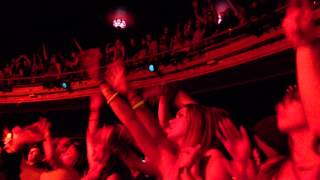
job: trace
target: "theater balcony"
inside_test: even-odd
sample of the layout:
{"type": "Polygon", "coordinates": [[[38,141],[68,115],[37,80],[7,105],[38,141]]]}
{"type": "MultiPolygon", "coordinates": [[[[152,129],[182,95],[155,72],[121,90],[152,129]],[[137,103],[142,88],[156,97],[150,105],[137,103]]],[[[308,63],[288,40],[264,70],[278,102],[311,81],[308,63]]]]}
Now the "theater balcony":
{"type": "MultiPolygon", "coordinates": [[[[283,18],[285,8],[277,10],[275,14],[271,16],[266,16],[256,19],[249,23],[215,34],[209,38],[205,39],[199,44],[176,51],[164,52],[154,57],[133,62],[127,62],[130,84],[135,88],[141,88],[170,83],[177,83],[192,93],[199,93],[222,88],[231,87],[237,84],[252,82],[279,76],[293,75],[295,70],[294,63],[294,52],[291,45],[285,38],[283,31],[279,22],[283,18]],[[150,72],[147,67],[151,64],[156,66],[155,72],[150,72]]],[[[75,79],[70,80],[70,77],[75,74],[85,74],[81,71],[60,75],[58,83],[67,82],[70,88],[62,88],[58,87],[48,88],[43,85],[49,82],[48,77],[38,77],[2,80],[3,86],[0,91],[0,108],[2,112],[12,110],[19,105],[43,102],[47,104],[53,103],[55,107],[66,106],[73,107],[76,103],[78,107],[80,104],[76,102],[97,92],[98,88],[97,84],[87,78],[75,79]]],[[[320,36],[320,10],[316,9],[317,26],[316,31],[320,36]]]]}

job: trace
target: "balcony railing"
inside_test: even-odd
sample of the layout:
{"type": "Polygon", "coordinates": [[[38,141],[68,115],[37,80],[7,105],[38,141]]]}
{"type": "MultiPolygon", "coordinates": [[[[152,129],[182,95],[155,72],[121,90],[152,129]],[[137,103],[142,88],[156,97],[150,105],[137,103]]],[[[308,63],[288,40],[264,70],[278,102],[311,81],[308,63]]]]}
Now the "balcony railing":
{"type": "MultiPolygon", "coordinates": [[[[157,54],[156,56],[148,57],[132,61],[127,61],[126,65],[129,70],[129,78],[130,82],[134,88],[138,88],[177,81],[204,75],[232,67],[278,53],[291,49],[291,45],[285,38],[281,28],[279,28],[279,24],[275,23],[260,25],[266,22],[271,22],[266,20],[277,16],[279,20],[284,14],[285,7],[276,11],[275,14],[264,16],[249,23],[241,25],[213,35],[209,38],[203,39],[200,43],[176,50],[171,50],[157,54]],[[161,74],[149,73],[146,66],[151,63],[159,63],[161,74]],[[254,35],[249,31],[254,25],[260,27],[265,33],[258,35],[254,35]]],[[[13,92],[0,92],[0,103],[31,102],[83,97],[88,96],[97,91],[97,84],[90,80],[86,74],[86,70],[80,70],[75,72],[65,73],[59,75],[41,76],[0,80],[0,83],[15,85],[13,89],[8,88],[13,92]],[[50,89],[43,87],[43,83],[66,80],[71,80],[72,91],[59,88],[54,88],[50,89]]],[[[316,8],[315,12],[317,19],[320,19],[320,10],[316,8]]],[[[320,29],[318,26],[316,31],[320,33],[320,29]]]]}

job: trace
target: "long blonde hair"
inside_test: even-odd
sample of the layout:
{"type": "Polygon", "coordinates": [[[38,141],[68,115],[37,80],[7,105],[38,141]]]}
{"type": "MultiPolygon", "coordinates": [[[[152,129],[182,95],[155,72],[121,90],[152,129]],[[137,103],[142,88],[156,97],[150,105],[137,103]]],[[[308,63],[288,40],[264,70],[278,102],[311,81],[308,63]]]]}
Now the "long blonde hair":
{"type": "Polygon", "coordinates": [[[188,118],[187,123],[187,129],[184,137],[183,144],[186,146],[191,146],[193,147],[200,144],[202,150],[207,150],[208,148],[215,147],[219,144],[216,134],[218,127],[218,122],[225,118],[229,118],[229,113],[221,109],[217,108],[212,108],[199,105],[195,104],[191,104],[184,106],[187,110],[186,117],[188,118]]]}

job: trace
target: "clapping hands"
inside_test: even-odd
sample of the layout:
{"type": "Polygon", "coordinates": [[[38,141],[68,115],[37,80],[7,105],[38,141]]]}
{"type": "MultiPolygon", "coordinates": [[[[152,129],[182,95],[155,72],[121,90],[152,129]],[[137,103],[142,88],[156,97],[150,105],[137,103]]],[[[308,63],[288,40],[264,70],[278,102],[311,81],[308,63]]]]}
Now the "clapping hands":
{"type": "Polygon", "coordinates": [[[241,162],[247,162],[247,160],[249,160],[251,153],[251,146],[249,138],[247,133],[244,127],[240,126],[240,130],[237,129],[230,119],[224,119],[219,123],[219,127],[220,131],[218,131],[217,135],[220,140],[223,144],[229,153],[232,157],[234,161],[241,162]]]}

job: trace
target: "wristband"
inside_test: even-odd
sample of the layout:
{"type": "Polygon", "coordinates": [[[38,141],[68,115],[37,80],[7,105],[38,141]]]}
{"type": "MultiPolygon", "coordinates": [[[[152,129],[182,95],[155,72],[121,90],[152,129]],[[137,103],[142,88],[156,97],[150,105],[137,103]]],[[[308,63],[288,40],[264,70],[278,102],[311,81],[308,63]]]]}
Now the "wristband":
{"type": "Polygon", "coordinates": [[[144,101],[142,100],[140,101],[133,106],[132,109],[134,110],[138,108],[143,105],[144,105],[144,101]]]}
{"type": "Polygon", "coordinates": [[[117,97],[119,93],[117,92],[115,93],[109,98],[107,98],[107,104],[110,104],[115,98],[116,97],[117,97]]]}

